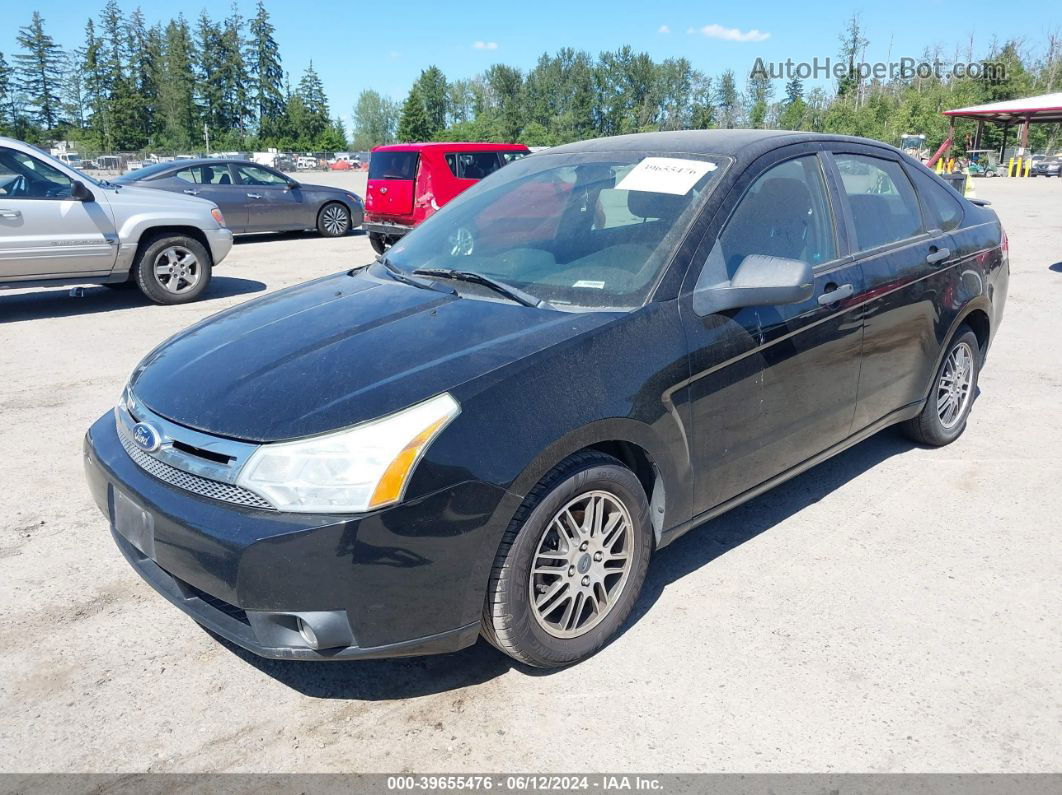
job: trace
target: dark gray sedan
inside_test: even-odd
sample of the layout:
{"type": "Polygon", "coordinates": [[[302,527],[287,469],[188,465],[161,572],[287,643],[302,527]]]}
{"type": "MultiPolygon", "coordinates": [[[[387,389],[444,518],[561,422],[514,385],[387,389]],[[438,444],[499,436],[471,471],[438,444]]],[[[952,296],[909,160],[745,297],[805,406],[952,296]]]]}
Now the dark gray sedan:
{"type": "Polygon", "coordinates": [[[211,200],[221,209],[228,227],[235,233],[265,232],[316,229],[322,236],[337,237],[362,224],[364,212],[362,198],[350,191],[333,187],[303,184],[276,170],[262,165],[240,160],[202,159],[164,162],[130,172],[116,179],[115,183],[178,192],[211,200]]]}

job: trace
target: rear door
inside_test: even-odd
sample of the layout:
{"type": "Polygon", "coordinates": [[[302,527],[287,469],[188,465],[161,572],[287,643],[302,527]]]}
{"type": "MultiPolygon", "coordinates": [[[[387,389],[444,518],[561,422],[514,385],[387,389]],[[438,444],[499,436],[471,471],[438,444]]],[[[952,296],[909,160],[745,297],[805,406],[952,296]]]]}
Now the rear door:
{"type": "Polygon", "coordinates": [[[213,201],[223,213],[227,226],[235,232],[247,232],[248,218],[248,202],[241,187],[236,182],[226,162],[190,166],[173,171],[170,176],[160,182],[160,187],[164,184],[166,188],[213,201]]]}
{"type": "Polygon", "coordinates": [[[296,228],[300,229],[310,225],[303,217],[306,213],[301,192],[289,189],[286,177],[263,166],[235,162],[232,166],[247,203],[248,211],[248,231],[277,231],[296,228]]]}
{"type": "Polygon", "coordinates": [[[832,145],[832,172],[837,182],[855,252],[860,259],[867,286],[867,302],[864,309],[864,346],[854,430],[859,430],[924,397],[938,355],[935,326],[953,258],[947,232],[925,221],[914,189],[898,158],[885,150],[853,144],[832,145]]]}
{"type": "Polygon", "coordinates": [[[112,270],[117,254],[117,236],[110,210],[100,189],[88,186],[97,196],[97,201],[84,202],[71,199],[73,178],[46,162],[16,149],[0,146],[0,278],[40,278],[69,275],[106,275],[112,270]]]}
{"type": "Polygon", "coordinates": [[[412,215],[415,187],[415,181],[419,160],[418,153],[414,151],[385,151],[373,153],[370,160],[366,196],[366,212],[375,216],[408,217],[412,215]]]}

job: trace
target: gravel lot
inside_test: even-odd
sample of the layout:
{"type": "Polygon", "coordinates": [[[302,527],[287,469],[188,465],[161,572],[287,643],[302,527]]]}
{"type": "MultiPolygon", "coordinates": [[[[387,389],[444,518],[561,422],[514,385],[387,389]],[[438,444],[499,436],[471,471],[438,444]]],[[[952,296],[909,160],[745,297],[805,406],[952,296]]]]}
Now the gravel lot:
{"type": "MultiPolygon", "coordinates": [[[[331,664],[262,661],[218,642],[145,585],[122,559],[84,485],[80,453],[83,430],[111,407],[134,364],[159,341],[200,318],[271,290],[364,262],[372,255],[364,234],[331,240],[300,234],[244,238],[220,267],[205,301],[183,307],[148,306],[137,292],[92,287],[76,298],[65,289],[0,293],[0,605],[0,771],[588,771],[855,772],[859,771],[1042,772],[1062,770],[1062,422],[1058,409],[1062,385],[1062,180],[978,180],[979,195],[992,201],[1010,233],[1012,278],[1006,317],[980,382],[981,392],[965,435],[948,449],[919,449],[888,430],[679,541],[656,557],[632,621],[616,642],[585,664],[548,675],[517,667],[483,643],[457,654],[432,658],[331,664]]],[[[299,175],[301,181],[364,185],[364,174],[299,175]]]]}

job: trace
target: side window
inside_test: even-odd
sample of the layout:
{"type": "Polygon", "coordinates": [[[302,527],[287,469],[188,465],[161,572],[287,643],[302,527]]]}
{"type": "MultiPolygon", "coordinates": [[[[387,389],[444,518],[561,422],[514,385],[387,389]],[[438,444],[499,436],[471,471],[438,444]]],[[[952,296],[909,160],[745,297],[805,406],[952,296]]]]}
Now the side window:
{"type": "Polygon", "coordinates": [[[497,152],[463,152],[461,153],[450,153],[445,156],[448,167],[454,176],[461,179],[482,179],[497,170],[500,166],[497,152]]]}
{"type": "Polygon", "coordinates": [[[265,186],[283,186],[287,184],[287,180],[279,175],[258,166],[240,165],[237,170],[241,183],[246,185],[265,186]]]}
{"type": "Polygon", "coordinates": [[[923,230],[918,202],[911,184],[897,162],[880,158],[851,154],[836,154],[834,158],[841,177],[844,191],[848,198],[855,227],[857,249],[862,251],[904,240],[919,234],[923,230]]]}
{"type": "Polygon", "coordinates": [[[952,195],[951,189],[939,184],[931,177],[915,169],[910,169],[917,190],[927,210],[931,222],[942,231],[949,231],[959,226],[963,217],[963,208],[956,196],[952,195]]]}
{"type": "Polygon", "coordinates": [[[44,162],[16,150],[4,148],[0,148],[0,196],[27,199],[59,199],[70,198],[72,191],[72,180],[59,170],[44,162]]]}
{"type": "Polygon", "coordinates": [[[710,253],[697,286],[721,283],[731,279],[746,255],[756,254],[804,260],[814,267],[836,258],[837,254],[834,223],[820,161],[815,154],[792,159],[774,166],[758,177],[750,186],[731,215],[710,253]]]}
{"type": "Polygon", "coordinates": [[[201,172],[199,168],[195,167],[185,168],[174,173],[173,176],[186,182],[193,184],[201,184],[201,172]]]}

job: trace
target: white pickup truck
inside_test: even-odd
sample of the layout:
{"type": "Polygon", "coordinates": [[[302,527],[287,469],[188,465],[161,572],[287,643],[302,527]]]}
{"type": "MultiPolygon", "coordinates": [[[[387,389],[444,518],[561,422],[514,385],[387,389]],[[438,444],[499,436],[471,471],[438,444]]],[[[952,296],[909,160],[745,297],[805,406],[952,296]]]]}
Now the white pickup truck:
{"type": "Polygon", "coordinates": [[[150,300],[162,304],[179,304],[196,300],[208,286],[213,269],[230,251],[234,237],[216,204],[201,198],[135,187],[124,187],[91,179],[74,168],[24,142],[0,136],[0,289],[71,284],[118,284],[134,282],[150,300]]]}

